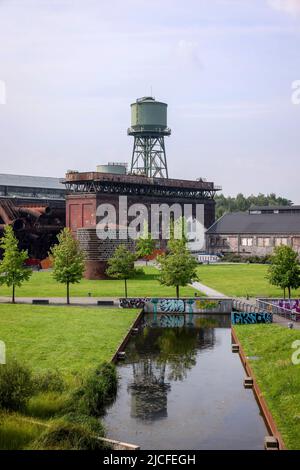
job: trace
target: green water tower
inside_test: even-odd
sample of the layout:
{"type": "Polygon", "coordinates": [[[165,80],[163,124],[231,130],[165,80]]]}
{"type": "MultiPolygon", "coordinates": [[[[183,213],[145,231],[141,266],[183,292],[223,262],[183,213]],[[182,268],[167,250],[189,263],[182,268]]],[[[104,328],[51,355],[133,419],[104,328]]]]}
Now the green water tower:
{"type": "Polygon", "coordinates": [[[168,178],[168,173],[164,137],[170,135],[171,131],[167,125],[167,104],[157,101],[152,97],[144,97],[136,100],[131,106],[131,126],[128,130],[128,135],[134,136],[134,142],[130,172],[133,174],[143,175],[149,177],[164,177],[168,178]]]}

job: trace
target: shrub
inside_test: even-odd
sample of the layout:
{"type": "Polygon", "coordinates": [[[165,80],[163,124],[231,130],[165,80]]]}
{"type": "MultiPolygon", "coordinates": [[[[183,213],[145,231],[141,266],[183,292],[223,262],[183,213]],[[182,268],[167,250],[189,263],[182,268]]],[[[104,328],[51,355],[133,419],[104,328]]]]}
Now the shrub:
{"type": "Polygon", "coordinates": [[[11,410],[20,410],[24,408],[29,399],[34,394],[34,387],[31,372],[27,367],[20,364],[16,361],[11,361],[10,363],[0,366],[0,408],[11,410]]]}
{"type": "Polygon", "coordinates": [[[73,396],[73,407],[83,413],[92,416],[100,416],[104,414],[106,407],[112,403],[115,399],[117,391],[117,383],[118,383],[116,370],[115,366],[109,363],[103,363],[86,377],[82,384],[75,392],[73,396]]]}
{"type": "Polygon", "coordinates": [[[35,390],[38,392],[62,392],[65,388],[65,384],[61,374],[57,371],[48,370],[48,371],[35,374],[34,379],[35,390]]]}
{"type": "Polygon", "coordinates": [[[48,429],[41,434],[39,438],[35,440],[31,448],[35,450],[102,450],[108,446],[101,441],[97,439],[94,433],[92,433],[88,427],[82,424],[70,423],[62,420],[52,424],[48,429]]]}

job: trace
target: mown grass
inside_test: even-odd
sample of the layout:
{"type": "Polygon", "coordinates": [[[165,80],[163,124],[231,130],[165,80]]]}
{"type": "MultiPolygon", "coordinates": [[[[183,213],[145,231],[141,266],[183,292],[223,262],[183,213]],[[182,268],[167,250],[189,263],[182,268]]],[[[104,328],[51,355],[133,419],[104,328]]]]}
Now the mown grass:
{"type": "MultiPolygon", "coordinates": [[[[282,297],[283,293],[281,289],[270,285],[266,277],[268,266],[259,264],[220,264],[216,265],[199,265],[198,270],[199,280],[204,284],[228,296],[245,297],[248,295],[251,297],[282,297]]],[[[300,291],[299,290],[291,292],[294,296],[298,296],[300,291]]]]}
{"type": "MultiPolygon", "coordinates": [[[[128,295],[134,297],[174,297],[176,294],[175,288],[160,285],[158,278],[159,272],[155,267],[149,266],[145,266],[142,273],[137,274],[135,278],[128,280],[128,295]]],[[[66,297],[66,289],[65,285],[57,283],[54,279],[51,271],[33,272],[29,281],[25,282],[20,288],[16,288],[16,296],[23,297],[34,297],[38,298],[57,297],[66,297]]],[[[70,286],[70,295],[74,297],[86,297],[90,292],[93,297],[124,297],[124,281],[120,280],[89,280],[83,279],[80,283],[70,286]]],[[[188,286],[180,289],[180,295],[185,296],[194,296],[195,289],[188,286]]],[[[11,290],[5,286],[1,286],[0,291],[0,296],[11,296],[11,290]]]]}
{"type": "Polygon", "coordinates": [[[56,369],[68,376],[95,366],[106,360],[110,360],[118,345],[138,313],[137,309],[99,308],[68,306],[42,306],[1,304],[0,309],[0,339],[6,343],[7,360],[14,358],[36,370],[56,369]]]}
{"type": "Polygon", "coordinates": [[[30,447],[32,442],[38,437],[43,429],[36,422],[45,421],[63,415],[69,402],[71,392],[81,381],[81,377],[104,361],[109,361],[137,315],[139,310],[126,310],[120,309],[64,306],[0,305],[0,339],[6,343],[7,362],[14,358],[32,369],[34,373],[56,370],[63,375],[66,385],[65,390],[58,392],[38,392],[30,400],[22,414],[0,412],[0,449],[22,449],[30,447]]]}
{"type": "Polygon", "coordinates": [[[277,325],[261,325],[244,325],[234,326],[235,330],[247,356],[258,356],[259,360],[250,360],[255,376],[267,402],[269,408],[276,422],[280,432],[288,449],[300,450],[300,364],[294,365],[292,361],[292,354],[299,350],[298,358],[300,358],[299,345],[295,350],[292,346],[293,342],[300,339],[300,331],[287,329],[277,325]]]}

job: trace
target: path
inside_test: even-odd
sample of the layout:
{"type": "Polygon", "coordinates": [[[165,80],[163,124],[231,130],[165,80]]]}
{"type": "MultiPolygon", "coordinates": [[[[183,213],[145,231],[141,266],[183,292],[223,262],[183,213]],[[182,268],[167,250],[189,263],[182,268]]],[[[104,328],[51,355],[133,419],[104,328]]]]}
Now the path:
{"type": "Polygon", "coordinates": [[[207,286],[197,281],[196,281],[189,285],[198,290],[202,293],[209,297],[222,298],[228,298],[228,296],[226,296],[223,294],[207,286]]]}
{"type": "MultiPolygon", "coordinates": [[[[70,297],[70,306],[97,306],[97,302],[100,301],[104,302],[109,301],[114,301],[114,307],[119,307],[119,298],[107,297],[70,297]]],[[[61,305],[66,306],[66,298],[64,297],[16,297],[16,304],[32,304],[33,299],[38,300],[36,299],[43,300],[49,300],[49,305],[61,305]]],[[[11,297],[5,296],[0,296],[0,303],[7,303],[11,302],[11,297]]],[[[109,307],[109,305],[102,304],[101,306],[105,307],[109,307]]]]}

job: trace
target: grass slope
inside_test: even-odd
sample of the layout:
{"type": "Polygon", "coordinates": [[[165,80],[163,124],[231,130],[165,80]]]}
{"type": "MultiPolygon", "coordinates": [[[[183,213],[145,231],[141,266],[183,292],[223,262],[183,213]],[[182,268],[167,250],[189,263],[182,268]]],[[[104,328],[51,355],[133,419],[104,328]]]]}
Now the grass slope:
{"type": "Polygon", "coordinates": [[[55,368],[66,374],[71,374],[96,366],[103,361],[110,360],[119,343],[126,333],[137,314],[138,310],[133,310],[106,308],[76,307],[17,305],[0,305],[0,339],[5,342],[8,360],[13,357],[19,361],[27,364],[34,369],[48,369],[55,368]]]}
{"type": "MultiPolygon", "coordinates": [[[[282,290],[270,285],[266,277],[268,266],[259,264],[220,264],[216,265],[203,265],[199,266],[198,271],[200,282],[229,296],[246,297],[247,293],[251,297],[281,297],[283,294],[282,290]]],[[[299,295],[299,290],[291,292],[294,296],[299,295]]]]}
{"type": "MultiPolygon", "coordinates": [[[[134,297],[165,297],[174,297],[176,294],[175,288],[160,285],[158,278],[159,272],[155,267],[144,267],[144,273],[139,274],[133,279],[128,280],[128,295],[134,297]]],[[[16,295],[23,297],[34,297],[38,298],[49,297],[62,297],[66,296],[66,289],[65,285],[60,284],[55,281],[50,271],[34,272],[29,281],[23,284],[21,288],[16,288],[16,295]]],[[[124,297],[124,281],[118,280],[89,280],[83,279],[80,283],[70,286],[70,290],[71,296],[77,297],[86,296],[91,293],[93,297],[124,297]]],[[[180,288],[180,294],[184,296],[194,296],[195,289],[190,287],[180,288]]],[[[5,286],[1,286],[0,291],[0,296],[11,296],[11,290],[5,286]]]]}
{"type": "Polygon", "coordinates": [[[295,366],[292,362],[292,354],[297,350],[292,348],[292,343],[296,340],[300,340],[300,330],[290,330],[277,325],[241,325],[234,327],[241,342],[244,350],[247,356],[259,356],[260,360],[254,360],[250,361],[257,380],[262,390],[266,400],[288,449],[300,450],[300,364],[295,366]]]}

